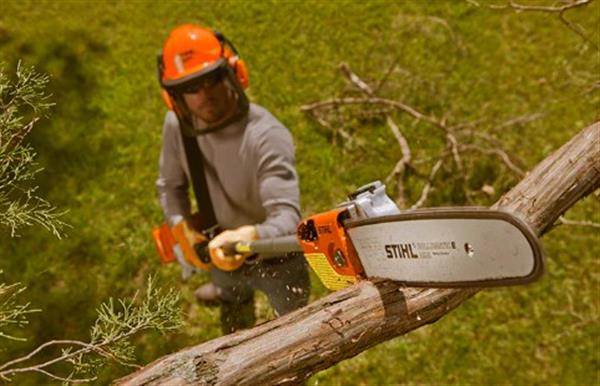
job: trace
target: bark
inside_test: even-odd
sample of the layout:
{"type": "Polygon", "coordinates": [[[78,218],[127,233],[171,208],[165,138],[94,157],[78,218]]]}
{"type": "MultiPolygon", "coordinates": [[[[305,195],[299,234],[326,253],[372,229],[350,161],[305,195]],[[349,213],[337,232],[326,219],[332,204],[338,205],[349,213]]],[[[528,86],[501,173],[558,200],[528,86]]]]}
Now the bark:
{"type": "MultiPolygon", "coordinates": [[[[407,288],[389,281],[362,281],[351,287],[331,294],[297,311],[251,329],[218,338],[163,357],[132,374],[115,382],[119,385],[245,385],[256,384],[267,385],[300,383],[312,374],[353,356],[373,346],[429,323],[433,323],[479,291],[479,289],[423,289],[407,288]]],[[[516,214],[531,224],[540,236],[549,230],[559,216],[576,202],[600,187],[600,122],[596,122],[582,131],[532,170],[520,183],[501,198],[494,206],[516,214]]]]}

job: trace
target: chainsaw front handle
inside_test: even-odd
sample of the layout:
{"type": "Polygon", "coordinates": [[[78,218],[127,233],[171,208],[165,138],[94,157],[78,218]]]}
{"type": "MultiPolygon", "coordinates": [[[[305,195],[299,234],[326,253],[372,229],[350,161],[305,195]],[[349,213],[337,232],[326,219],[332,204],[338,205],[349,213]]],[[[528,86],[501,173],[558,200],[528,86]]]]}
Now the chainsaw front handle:
{"type": "Polygon", "coordinates": [[[291,253],[302,252],[302,249],[295,235],[289,235],[275,238],[265,239],[261,239],[249,242],[240,241],[238,242],[226,242],[221,248],[226,255],[245,254],[259,254],[263,257],[278,257],[291,253]]]}

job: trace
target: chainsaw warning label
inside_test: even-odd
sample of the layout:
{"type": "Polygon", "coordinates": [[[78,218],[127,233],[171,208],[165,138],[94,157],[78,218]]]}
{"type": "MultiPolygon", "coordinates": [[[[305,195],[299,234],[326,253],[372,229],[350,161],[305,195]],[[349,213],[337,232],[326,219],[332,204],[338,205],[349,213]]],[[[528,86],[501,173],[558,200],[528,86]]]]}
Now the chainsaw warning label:
{"type": "Polygon", "coordinates": [[[456,248],[456,243],[453,241],[442,241],[440,242],[427,242],[409,243],[387,244],[384,247],[387,259],[405,258],[407,259],[430,258],[436,256],[449,256],[456,248]]]}

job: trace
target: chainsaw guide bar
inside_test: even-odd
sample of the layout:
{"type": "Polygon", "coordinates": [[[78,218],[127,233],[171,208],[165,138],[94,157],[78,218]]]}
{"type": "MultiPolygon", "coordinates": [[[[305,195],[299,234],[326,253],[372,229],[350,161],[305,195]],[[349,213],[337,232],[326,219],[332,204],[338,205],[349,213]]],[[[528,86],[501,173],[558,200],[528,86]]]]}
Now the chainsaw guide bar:
{"type": "Polygon", "coordinates": [[[544,273],[544,259],[536,235],[527,224],[510,213],[478,207],[434,208],[404,211],[399,214],[356,220],[346,220],[344,226],[363,267],[365,276],[369,278],[379,277],[404,283],[410,286],[439,287],[483,287],[525,284],[537,279],[544,273]]]}

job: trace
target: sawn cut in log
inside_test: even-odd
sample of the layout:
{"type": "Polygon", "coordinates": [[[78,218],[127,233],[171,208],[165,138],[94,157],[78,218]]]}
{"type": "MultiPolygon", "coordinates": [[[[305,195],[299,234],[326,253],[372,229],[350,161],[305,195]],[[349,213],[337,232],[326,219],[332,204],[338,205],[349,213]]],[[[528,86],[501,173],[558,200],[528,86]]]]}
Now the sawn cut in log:
{"type": "MultiPolygon", "coordinates": [[[[459,289],[423,289],[407,288],[390,281],[365,281],[335,292],[292,313],[250,329],[215,339],[160,358],[129,376],[115,381],[119,385],[256,385],[298,384],[313,374],[389,339],[406,333],[426,324],[433,323],[479,291],[477,288],[459,289]]],[[[579,200],[600,187],[600,122],[596,122],[582,131],[535,167],[521,182],[502,197],[493,207],[511,212],[530,224],[539,236],[548,231],[559,216],[579,200]]]]}

